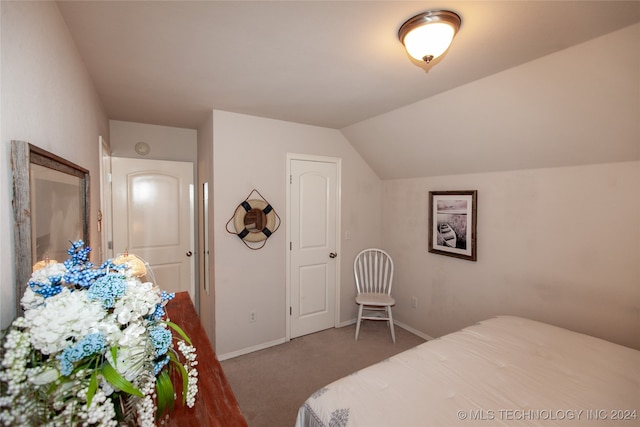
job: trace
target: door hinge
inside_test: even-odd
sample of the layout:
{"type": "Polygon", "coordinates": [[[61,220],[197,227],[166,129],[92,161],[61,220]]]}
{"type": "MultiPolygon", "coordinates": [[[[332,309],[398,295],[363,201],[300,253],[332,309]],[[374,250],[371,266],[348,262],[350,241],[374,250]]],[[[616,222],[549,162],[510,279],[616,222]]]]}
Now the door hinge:
{"type": "Polygon", "coordinates": [[[292,251],[292,242],[290,242],[290,251],[292,251]]]}
{"type": "Polygon", "coordinates": [[[290,307],[290,317],[292,314],[292,307],[290,307]]]}
{"type": "Polygon", "coordinates": [[[107,183],[111,183],[112,181],[112,173],[107,173],[106,176],[106,181],[107,183]]]}
{"type": "Polygon", "coordinates": [[[292,175],[290,175],[290,184],[292,184],[292,175]]]}

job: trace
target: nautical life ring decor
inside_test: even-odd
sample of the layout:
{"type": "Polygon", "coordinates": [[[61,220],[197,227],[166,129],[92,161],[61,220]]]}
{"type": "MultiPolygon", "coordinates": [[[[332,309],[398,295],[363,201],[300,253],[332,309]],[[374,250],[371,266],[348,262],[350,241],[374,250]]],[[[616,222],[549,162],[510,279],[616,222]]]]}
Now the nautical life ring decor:
{"type": "Polygon", "coordinates": [[[258,191],[254,189],[245,200],[238,205],[232,217],[227,223],[227,231],[232,234],[236,234],[250,249],[259,249],[263,247],[267,239],[280,227],[280,218],[270,204],[262,197],[258,191]],[[258,194],[260,198],[251,198],[254,192],[258,194]],[[229,229],[230,223],[233,223],[234,231],[229,229]],[[259,246],[249,245],[249,243],[261,243],[259,246]]]}

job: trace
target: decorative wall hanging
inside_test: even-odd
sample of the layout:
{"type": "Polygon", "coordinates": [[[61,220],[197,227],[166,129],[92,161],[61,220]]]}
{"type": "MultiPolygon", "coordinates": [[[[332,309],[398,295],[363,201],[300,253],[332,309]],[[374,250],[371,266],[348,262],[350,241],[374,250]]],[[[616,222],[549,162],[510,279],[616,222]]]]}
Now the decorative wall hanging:
{"type": "Polygon", "coordinates": [[[226,228],[229,233],[237,235],[247,247],[253,250],[261,249],[265,245],[267,240],[279,227],[281,222],[280,218],[273,208],[257,190],[253,189],[249,195],[236,209],[233,215],[226,224],[226,228]],[[261,199],[251,198],[255,192],[261,199]],[[229,226],[232,222],[234,230],[230,230],[229,226]]]}
{"type": "Polygon", "coordinates": [[[476,248],[477,200],[477,190],[468,191],[429,191],[429,219],[428,252],[474,261],[477,261],[476,248]]]}

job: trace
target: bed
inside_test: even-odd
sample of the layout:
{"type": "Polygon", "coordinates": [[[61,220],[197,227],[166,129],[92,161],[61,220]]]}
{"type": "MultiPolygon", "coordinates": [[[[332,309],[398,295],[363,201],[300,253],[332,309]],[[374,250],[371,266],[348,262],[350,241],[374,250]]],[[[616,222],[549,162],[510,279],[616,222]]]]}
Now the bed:
{"type": "Polygon", "coordinates": [[[640,351],[543,323],[512,316],[499,316],[425,343],[329,384],[312,394],[299,409],[295,427],[350,427],[503,426],[567,426],[571,425],[640,426],[640,351]]]}

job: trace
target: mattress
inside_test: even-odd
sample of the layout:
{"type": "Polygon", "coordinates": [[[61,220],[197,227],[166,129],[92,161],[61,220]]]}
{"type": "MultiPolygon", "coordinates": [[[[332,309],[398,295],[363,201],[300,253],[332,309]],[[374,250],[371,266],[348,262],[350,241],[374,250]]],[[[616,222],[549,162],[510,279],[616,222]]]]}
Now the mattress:
{"type": "Polygon", "coordinates": [[[500,316],[479,323],[459,331],[425,343],[334,382],[315,392],[299,409],[295,427],[334,427],[517,426],[566,426],[575,425],[640,426],[640,351],[543,323],[512,316],[500,316]]]}

